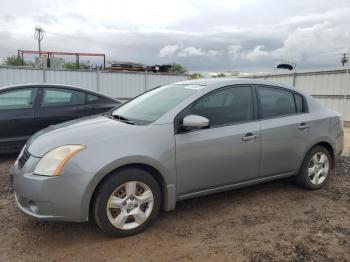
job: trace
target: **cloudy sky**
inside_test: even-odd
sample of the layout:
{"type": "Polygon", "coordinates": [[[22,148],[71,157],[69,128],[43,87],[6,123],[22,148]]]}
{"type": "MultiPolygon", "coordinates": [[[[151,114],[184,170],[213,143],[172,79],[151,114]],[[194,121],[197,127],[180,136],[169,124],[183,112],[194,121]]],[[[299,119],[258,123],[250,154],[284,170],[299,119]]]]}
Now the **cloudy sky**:
{"type": "Polygon", "coordinates": [[[176,62],[185,65],[190,71],[207,71],[236,70],[243,71],[268,70],[280,62],[296,63],[299,69],[320,68],[339,66],[341,54],[347,51],[350,46],[350,0],[212,0],[146,0],[100,0],[96,1],[78,0],[47,0],[43,1],[33,0],[0,0],[0,59],[17,53],[17,49],[37,50],[37,44],[33,38],[35,25],[41,25],[46,31],[42,46],[45,51],[97,52],[106,53],[108,60],[134,61],[149,64],[156,64],[176,62]]]}

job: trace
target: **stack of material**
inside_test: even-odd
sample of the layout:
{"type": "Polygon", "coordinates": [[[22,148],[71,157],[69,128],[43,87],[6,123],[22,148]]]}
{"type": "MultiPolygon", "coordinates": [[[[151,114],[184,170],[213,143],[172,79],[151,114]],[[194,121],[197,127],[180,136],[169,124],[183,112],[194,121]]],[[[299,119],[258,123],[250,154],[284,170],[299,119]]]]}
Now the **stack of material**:
{"type": "Polygon", "coordinates": [[[106,67],[106,70],[121,71],[145,71],[145,69],[143,65],[141,64],[130,62],[112,62],[110,67],[106,67]]]}
{"type": "Polygon", "coordinates": [[[131,71],[148,72],[152,72],[156,73],[158,72],[165,73],[169,73],[171,66],[172,65],[161,65],[145,66],[142,64],[130,62],[112,62],[110,67],[106,67],[105,70],[112,71],[131,71]]]}
{"type": "Polygon", "coordinates": [[[167,73],[169,72],[172,65],[156,65],[152,66],[146,66],[146,71],[153,72],[163,72],[167,73]]]}

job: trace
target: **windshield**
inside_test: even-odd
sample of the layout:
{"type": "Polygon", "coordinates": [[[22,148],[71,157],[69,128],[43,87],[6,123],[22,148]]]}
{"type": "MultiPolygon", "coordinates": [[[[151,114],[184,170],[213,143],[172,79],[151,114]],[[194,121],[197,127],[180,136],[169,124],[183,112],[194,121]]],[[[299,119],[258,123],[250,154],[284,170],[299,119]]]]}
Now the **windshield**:
{"type": "Polygon", "coordinates": [[[181,102],[193,94],[204,87],[200,85],[191,85],[171,84],[154,89],[137,97],[129,102],[117,108],[112,112],[112,116],[116,117],[117,119],[131,121],[137,124],[147,124],[152,122],[158,119],[164,114],[173,108],[181,102]]]}

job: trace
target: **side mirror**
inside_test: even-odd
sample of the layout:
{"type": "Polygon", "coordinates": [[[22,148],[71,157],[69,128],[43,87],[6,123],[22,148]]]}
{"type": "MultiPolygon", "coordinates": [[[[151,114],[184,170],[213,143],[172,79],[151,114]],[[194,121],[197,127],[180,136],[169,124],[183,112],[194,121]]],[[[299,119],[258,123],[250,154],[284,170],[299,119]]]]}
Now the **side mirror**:
{"type": "Polygon", "coordinates": [[[207,118],[197,115],[189,115],[183,118],[183,120],[182,127],[187,130],[200,129],[206,128],[209,127],[209,121],[207,118]]]}

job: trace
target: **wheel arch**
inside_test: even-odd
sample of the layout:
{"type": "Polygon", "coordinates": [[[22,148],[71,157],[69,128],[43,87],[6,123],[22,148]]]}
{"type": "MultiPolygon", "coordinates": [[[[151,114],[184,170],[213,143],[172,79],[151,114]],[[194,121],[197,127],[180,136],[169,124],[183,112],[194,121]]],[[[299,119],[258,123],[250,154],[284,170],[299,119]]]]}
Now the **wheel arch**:
{"type": "Polygon", "coordinates": [[[152,165],[140,162],[136,162],[134,163],[129,163],[116,167],[111,170],[107,172],[102,176],[94,187],[92,192],[90,195],[89,199],[88,212],[88,216],[91,217],[92,206],[95,200],[98,189],[106,179],[110,176],[115,175],[115,173],[124,169],[131,168],[136,168],[144,170],[150,174],[156,181],[160,188],[161,194],[161,208],[166,211],[170,210],[175,208],[175,204],[176,200],[175,195],[175,186],[168,184],[163,174],[157,168],[152,165]]]}
{"type": "Polygon", "coordinates": [[[335,147],[329,139],[325,138],[324,139],[320,139],[313,142],[308,148],[304,154],[300,166],[299,171],[307,154],[311,150],[315,147],[317,146],[321,146],[327,149],[331,157],[331,168],[333,169],[335,165],[335,147]]]}
{"type": "Polygon", "coordinates": [[[330,143],[325,141],[321,141],[323,142],[320,142],[314,145],[312,148],[316,146],[321,146],[325,148],[326,148],[329,153],[331,157],[331,168],[333,169],[335,165],[335,153],[334,149],[330,143]]]}

